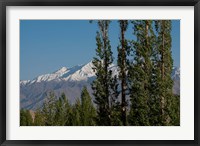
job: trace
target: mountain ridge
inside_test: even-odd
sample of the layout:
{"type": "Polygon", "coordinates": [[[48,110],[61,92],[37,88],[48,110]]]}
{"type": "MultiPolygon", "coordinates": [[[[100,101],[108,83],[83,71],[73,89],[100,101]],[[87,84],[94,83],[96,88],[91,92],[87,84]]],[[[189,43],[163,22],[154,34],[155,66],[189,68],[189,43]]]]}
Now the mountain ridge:
{"type": "MultiPolygon", "coordinates": [[[[92,92],[91,85],[92,81],[96,78],[95,73],[93,70],[93,65],[91,61],[89,63],[82,65],[77,65],[71,68],[63,67],[53,72],[48,74],[40,75],[32,80],[24,80],[20,81],[20,108],[22,108],[34,110],[41,106],[48,92],[54,91],[56,96],[60,96],[61,93],[65,93],[71,103],[75,102],[76,98],[80,97],[80,91],[82,90],[83,86],[87,87],[90,94],[92,97],[92,92]]],[[[175,94],[180,94],[180,68],[178,67],[174,67],[172,73],[172,78],[174,81],[174,87],[173,89],[175,94]]],[[[116,65],[113,64],[108,68],[113,71],[114,75],[118,75],[118,69],[116,65]]]]}

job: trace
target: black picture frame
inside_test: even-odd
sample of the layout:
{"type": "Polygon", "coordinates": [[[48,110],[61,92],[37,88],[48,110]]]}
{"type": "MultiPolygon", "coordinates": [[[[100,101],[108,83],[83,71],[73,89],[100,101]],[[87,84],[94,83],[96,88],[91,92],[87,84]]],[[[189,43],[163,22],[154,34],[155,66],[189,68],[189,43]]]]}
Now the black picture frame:
{"type": "Polygon", "coordinates": [[[200,108],[199,107],[200,103],[199,96],[200,91],[198,87],[199,87],[199,75],[198,77],[200,58],[199,60],[200,53],[199,49],[200,45],[200,0],[122,0],[62,0],[0,0],[0,45],[0,144],[3,146],[17,146],[26,145],[30,146],[34,145],[41,146],[49,145],[53,146],[62,145],[74,145],[72,146],[81,145],[113,145],[120,146],[124,145],[141,146],[147,145],[151,146],[158,145],[165,146],[169,145],[184,146],[182,145],[189,146],[200,146],[200,138],[199,134],[200,128],[199,123],[200,119],[199,112],[200,108]],[[60,140],[62,141],[56,140],[7,140],[6,137],[6,76],[6,6],[194,6],[194,53],[194,78],[195,76],[194,85],[194,120],[194,140],[116,140],[118,141],[112,140],[60,140]]]}

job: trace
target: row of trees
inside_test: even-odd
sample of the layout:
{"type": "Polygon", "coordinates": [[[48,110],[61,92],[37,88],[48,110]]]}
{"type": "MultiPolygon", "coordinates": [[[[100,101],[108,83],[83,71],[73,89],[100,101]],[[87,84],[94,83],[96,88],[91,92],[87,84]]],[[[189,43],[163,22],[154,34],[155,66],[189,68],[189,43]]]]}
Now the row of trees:
{"type": "Polygon", "coordinates": [[[71,105],[66,97],[64,93],[58,98],[57,98],[52,91],[46,99],[41,109],[36,110],[35,112],[31,114],[29,110],[24,110],[23,108],[20,112],[20,125],[23,126],[92,126],[96,125],[95,119],[96,117],[96,111],[92,102],[91,96],[89,94],[86,87],[84,87],[81,94],[81,98],[76,100],[75,104],[71,105]]]}
{"type": "Polygon", "coordinates": [[[97,22],[99,29],[96,36],[96,45],[97,43],[96,56],[93,61],[94,67],[97,78],[92,84],[92,88],[94,92],[95,102],[97,105],[97,113],[98,125],[112,126],[113,125],[128,125],[145,126],[152,125],[156,126],[163,125],[180,125],[180,114],[179,112],[180,100],[178,95],[174,95],[172,90],[173,86],[173,81],[171,77],[173,62],[171,51],[171,20],[141,20],[137,21],[119,20],[118,22],[120,30],[120,36],[118,50],[117,64],[119,73],[118,77],[114,76],[112,72],[109,68],[113,61],[113,57],[109,37],[109,24],[112,22],[108,20],[99,20],[97,22]],[[126,39],[125,34],[129,25],[132,25],[133,29],[133,35],[137,38],[130,40],[126,39]],[[128,99],[128,98],[130,98],[130,103],[128,99]]]}

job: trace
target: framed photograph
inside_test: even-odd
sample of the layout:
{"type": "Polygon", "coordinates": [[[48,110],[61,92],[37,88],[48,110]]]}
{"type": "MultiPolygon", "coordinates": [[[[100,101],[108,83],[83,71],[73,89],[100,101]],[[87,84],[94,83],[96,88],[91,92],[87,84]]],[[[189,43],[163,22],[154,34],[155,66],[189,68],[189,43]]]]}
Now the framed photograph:
{"type": "Polygon", "coordinates": [[[144,0],[107,1],[101,0],[94,1],[90,0],[64,0],[60,1],[52,0],[31,1],[15,0],[0,1],[1,16],[0,31],[1,56],[0,99],[0,142],[1,146],[18,145],[119,145],[185,145],[190,146],[199,144],[199,112],[198,87],[199,81],[198,77],[199,49],[200,4],[199,0],[170,1],[144,0]]]}

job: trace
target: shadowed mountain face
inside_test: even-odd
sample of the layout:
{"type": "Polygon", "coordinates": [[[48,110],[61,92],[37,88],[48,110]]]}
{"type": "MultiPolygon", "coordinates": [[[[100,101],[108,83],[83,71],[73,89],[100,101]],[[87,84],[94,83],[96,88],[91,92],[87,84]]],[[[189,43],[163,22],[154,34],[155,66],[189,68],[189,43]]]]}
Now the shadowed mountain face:
{"type": "MultiPolygon", "coordinates": [[[[94,73],[92,68],[93,66],[92,62],[87,63],[89,64],[84,65],[80,65],[69,68],[63,67],[55,72],[52,73],[39,76],[32,80],[20,81],[20,108],[22,108],[34,110],[40,107],[43,103],[49,92],[53,91],[58,98],[62,93],[65,93],[66,97],[69,99],[70,103],[75,103],[76,99],[80,97],[81,91],[84,86],[86,86],[91,96],[92,96],[92,92],[91,85],[92,82],[95,78],[95,73],[94,73]]],[[[180,69],[174,66],[172,74],[172,78],[174,81],[173,93],[180,95],[180,69]]],[[[116,76],[118,73],[117,68],[115,65],[111,65],[110,68],[116,76]]]]}
{"type": "Polygon", "coordinates": [[[172,75],[171,75],[174,82],[173,90],[174,94],[180,95],[180,68],[176,67],[174,67],[172,73],[172,75]]]}

